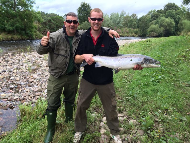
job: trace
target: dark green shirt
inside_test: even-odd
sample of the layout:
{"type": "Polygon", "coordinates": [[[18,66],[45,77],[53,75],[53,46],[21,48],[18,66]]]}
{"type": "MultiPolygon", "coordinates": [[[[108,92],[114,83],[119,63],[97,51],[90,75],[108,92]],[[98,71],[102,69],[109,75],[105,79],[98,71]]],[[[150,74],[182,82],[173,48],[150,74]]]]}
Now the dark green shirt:
{"type": "Polygon", "coordinates": [[[72,44],[73,38],[75,36],[68,36],[68,38],[70,46],[70,56],[69,63],[67,69],[66,74],[72,72],[73,71],[75,67],[74,66],[73,52],[73,48],[72,44]]]}

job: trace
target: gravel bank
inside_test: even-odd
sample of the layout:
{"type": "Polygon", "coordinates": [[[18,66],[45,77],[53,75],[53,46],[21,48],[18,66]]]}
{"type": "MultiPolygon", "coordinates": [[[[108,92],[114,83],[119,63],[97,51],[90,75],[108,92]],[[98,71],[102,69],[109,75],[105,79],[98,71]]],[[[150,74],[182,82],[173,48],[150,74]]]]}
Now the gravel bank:
{"type": "Polygon", "coordinates": [[[147,40],[145,39],[136,39],[132,40],[116,40],[119,46],[123,46],[123,45],[132,43],[137,42],[144,40],[147,40]]]}

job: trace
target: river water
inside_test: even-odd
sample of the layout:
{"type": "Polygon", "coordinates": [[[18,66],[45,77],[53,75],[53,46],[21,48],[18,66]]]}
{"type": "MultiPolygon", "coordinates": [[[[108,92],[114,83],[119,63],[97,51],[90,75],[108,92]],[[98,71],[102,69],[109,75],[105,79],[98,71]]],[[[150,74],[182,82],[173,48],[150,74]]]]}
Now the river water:
{"type": "MultiPolygon", "coordinates": [[[[33,50],[35,50],[35,48],[40,42],[40,40],[22,40],[20,41],[4,41],[0,42],[0,55],[5,54],[3,53],[14,52],[27,52],[33,50]]],[[[147,37],[119,37],[121,38],[116,38],[117,41],[124,40],[134,40],[143,39],[147,39],[147,37]]]]}
{"type": "MultiPolygon", "coordinates": [[[[0,137],[10,131],[16,128],[17,120],[20,114],[19,111],[18,107],[11,108],[11,106],[7,106],[7,102],[2,99],[1,100],[1,96],[0,97],[0,137]]],[[[34,51],[37,45],[39,45],[40,41],[41,40],[27,40],[23,41],[4,41],[0,42],[0,56],[4,55],[6,53],[18,53],[34,51]]],[[[145,39],[147,38],[137,37],[119,37],[121,38],[117,38],[116,41],[131,40],[145,39]]],[[[2,80],[1,78],[1,74],[0,76],[0,80],[2,80]]],[[[0,75],[1,73],[3,71],[0,71],[0,75]]],[[[1,90],[0,89],[0,94],[1,94],[1,90]]],[[[3,88],[2,86],[1,89],[3,88]]]]}
{"type": "Polygon", "coordinates": [[[1,41],[0,44],[0,55],[7,53],[14,52],[27,52],[33,50],[35,50],[35,48],[40,42],[40,40],[24,40],[20,41],[1,41]]]}

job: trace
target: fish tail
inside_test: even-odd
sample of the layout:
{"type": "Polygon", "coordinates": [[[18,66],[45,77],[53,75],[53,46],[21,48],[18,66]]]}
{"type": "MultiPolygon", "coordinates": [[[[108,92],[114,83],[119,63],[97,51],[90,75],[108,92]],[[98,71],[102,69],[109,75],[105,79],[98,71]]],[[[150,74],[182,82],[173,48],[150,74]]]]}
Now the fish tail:
{"type": "Polygon", "coordinates": [[[85,61],[81,63],[80,67],[84,67],[86,64],[87,66],[87,62],[85,61]]]}

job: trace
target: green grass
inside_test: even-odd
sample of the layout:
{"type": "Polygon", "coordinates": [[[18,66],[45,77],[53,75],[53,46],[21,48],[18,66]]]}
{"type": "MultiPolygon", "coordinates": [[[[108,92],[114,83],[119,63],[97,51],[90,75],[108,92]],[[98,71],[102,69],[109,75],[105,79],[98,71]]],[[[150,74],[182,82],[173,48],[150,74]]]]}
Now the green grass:
{"type": "MultiPolygon", "coordinates": [[[[160,143],[179,143],[190,142],[190,73],[190,37],[180,36],[174,37],[149,39],[137,43],[133,43],[120,47],[120,53],[125,54],[141,54],[149,56],[160,61],[162,66],[159,68],[145,68],[140,71],[129,70],[121,71],[114,75],[114,81],[117,97],[118,112],[126,115],[126,119],[119,124],[124,130],[120,133],[130,135],[132,142],[153,143],[151,142],[160,143]],[[138,135],[133,132],[136,130],[144,130],[144,135],[138,135]],[[134,125],[127,121],[131,119],[136,120],[138,124],[134,125]]],[[[21,114],[20,124],[19,124],[17,129],[3,137],[0,141],[3,143],[37,143],[42,142],[46,131],[46,126],[47,124],[46,119],[40,118],[46,108],[46,101],[39,101],[35,107],[27,106],[20,106],[21,114]]],[[[88,126],[81,142],[84,143],[98,143],[100,135],[99,131],[100,123],[104,114],[103,107],[97,95],[92,101],[91,106],[87,112],[88,118],[88,126]]],[[[67,143],[72,142],[74,132],[74,122],[70,122],[69,124],[64,123],[64,107],[61,107],[58,112],[56,131],[54,141],[54,143],[67,143]]]]}

